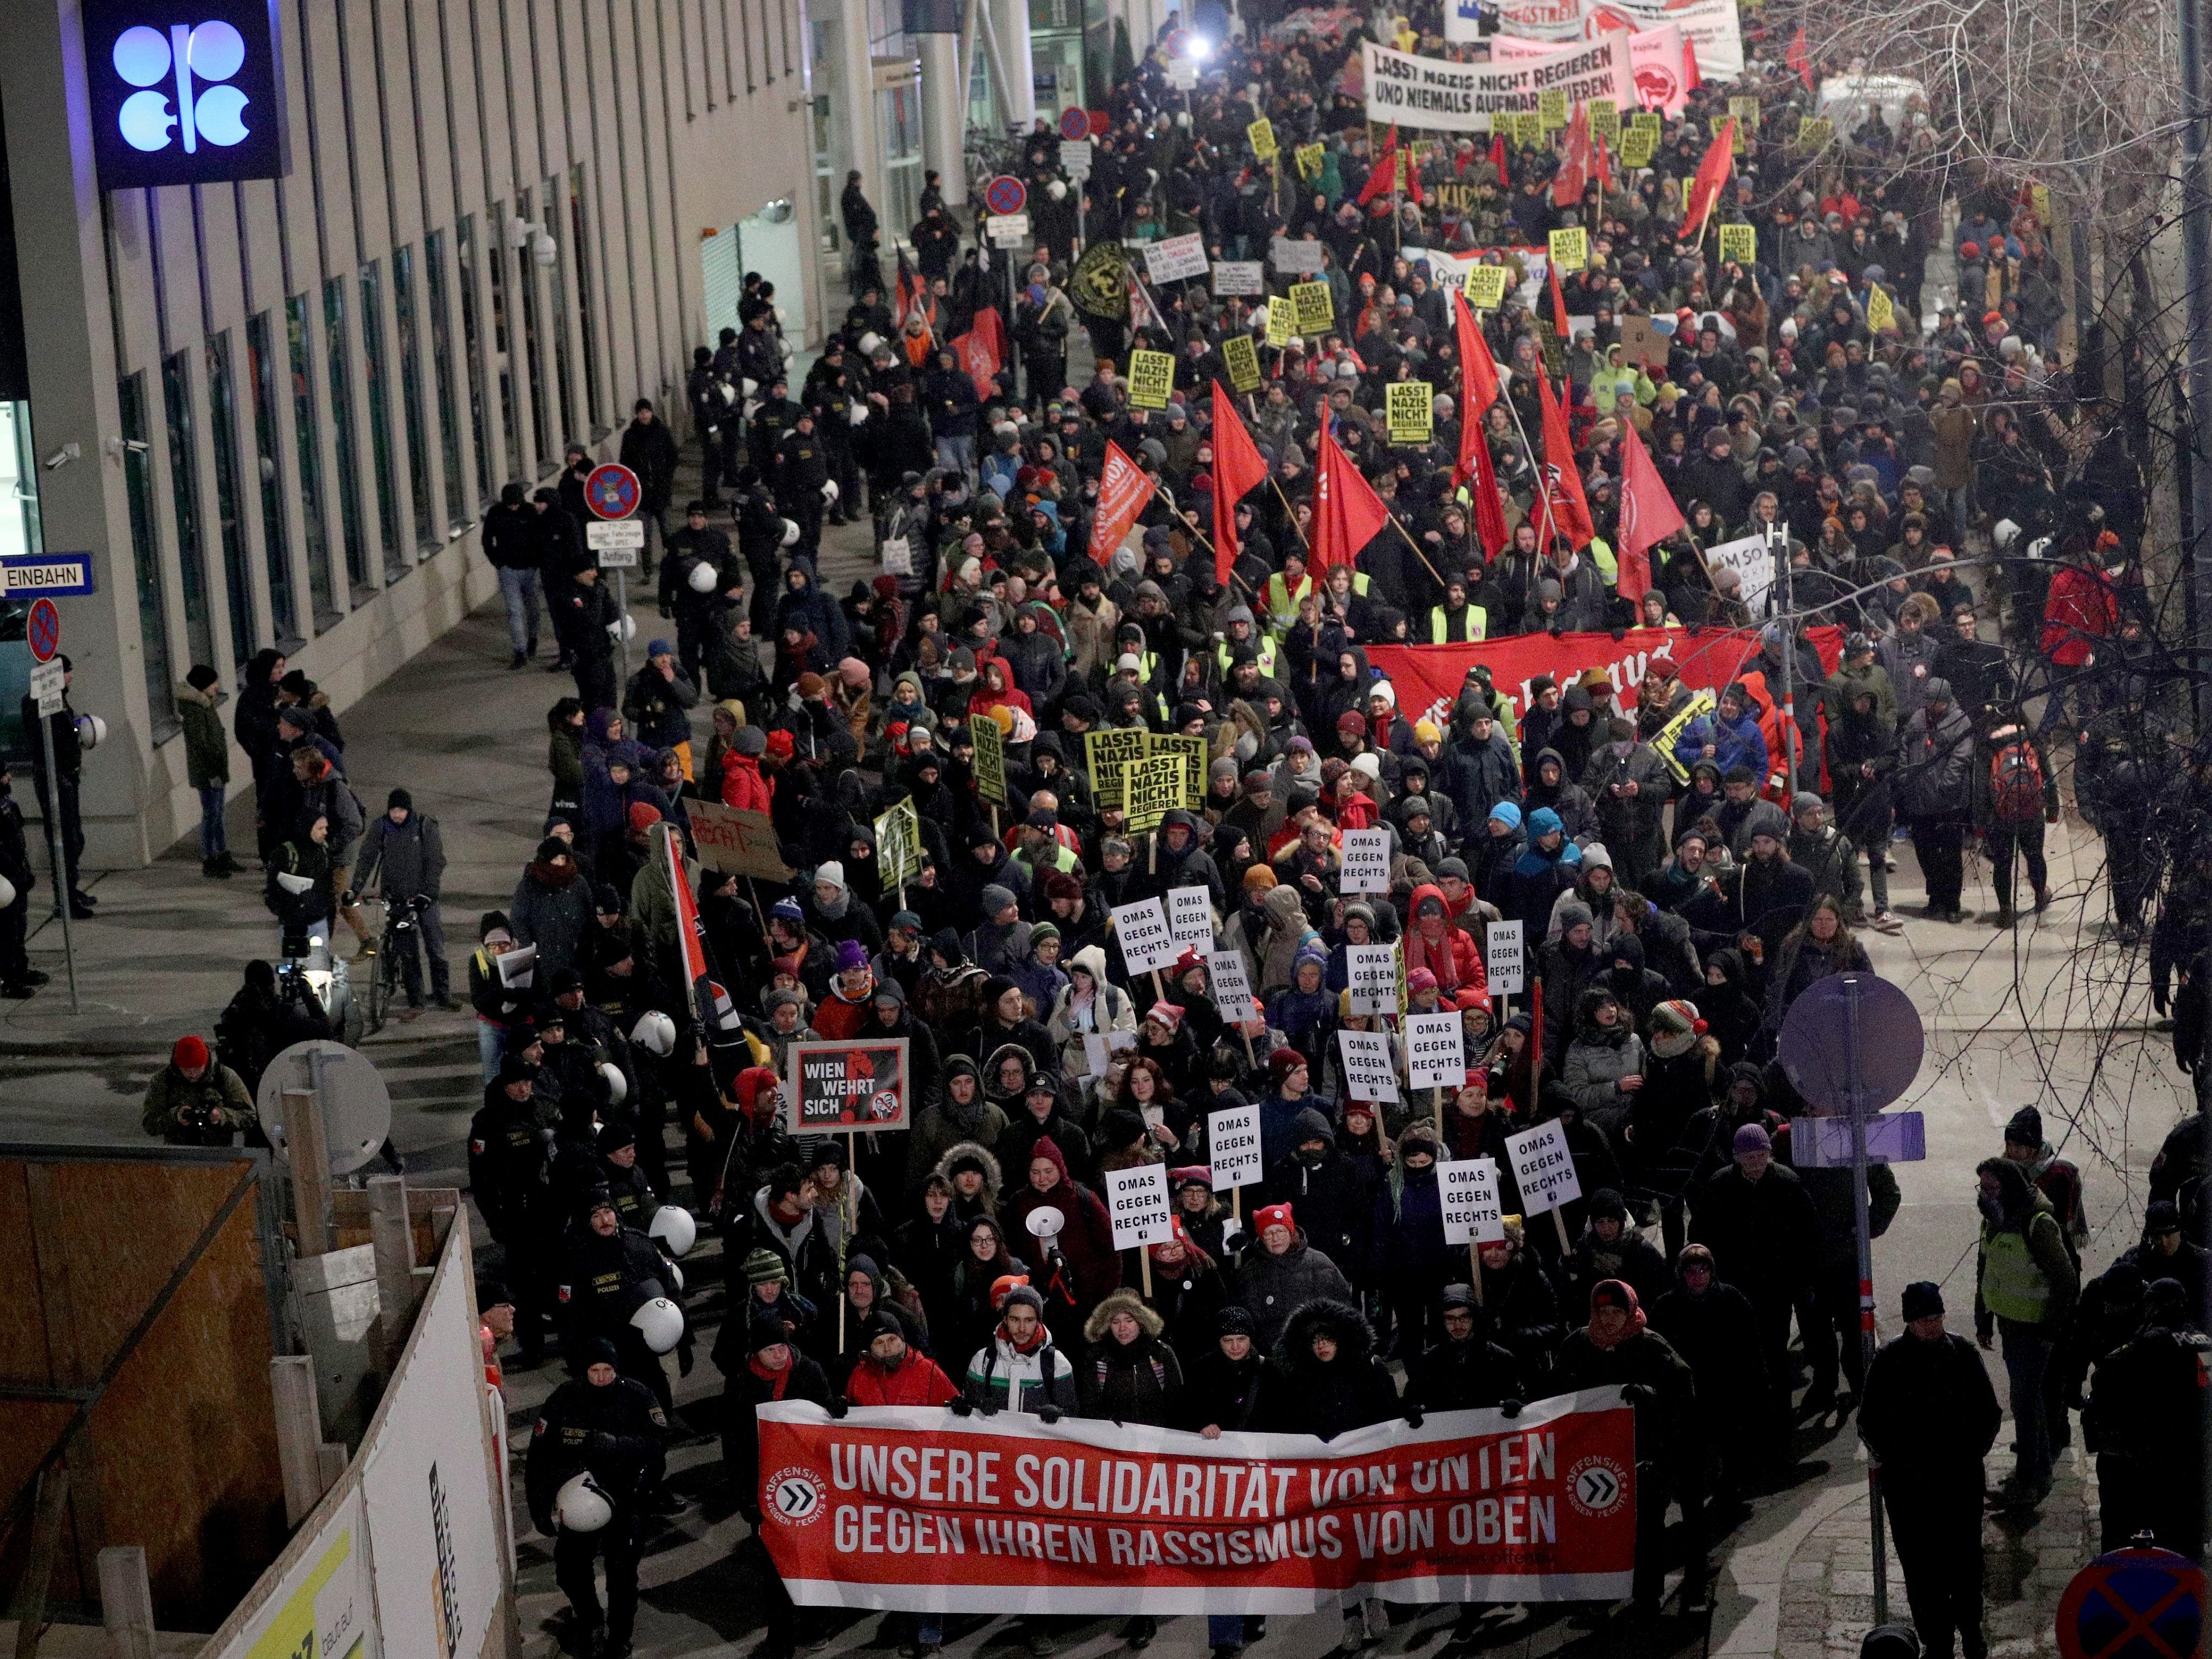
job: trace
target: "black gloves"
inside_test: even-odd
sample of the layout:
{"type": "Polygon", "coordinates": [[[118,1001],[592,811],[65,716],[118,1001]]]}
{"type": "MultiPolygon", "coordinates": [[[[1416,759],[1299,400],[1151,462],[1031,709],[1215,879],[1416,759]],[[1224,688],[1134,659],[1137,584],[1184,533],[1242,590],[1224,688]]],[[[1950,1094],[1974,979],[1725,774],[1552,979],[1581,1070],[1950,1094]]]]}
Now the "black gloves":
{"type": "Polygon", "coordinates": [[[1500,1401],[1498,1408],[1501,1415],[1509,1420],[1517,1419],[1524,1408],[1524,1402],[1517,1398],[1508,1398],[1500,1401]]]}
{"type": "Polygon", "coordinates": [[[948,1409],[957,1417],[966,1418],[974,1413],[975,1406],[965,1395],[957,1395],[948,1402],[948,1409]]]}
{"type": "Polygon", "coordinates": [[[850,1409],[848,1401],[843,1395],[834,1396],[827,1402],[826,1409],[832,1419],[842,1419],[850,1409]]]}
{"type": "Polygon", "coordinates": [[[1061,1409],[1055,1405],[1047,1402],[1039,1407],[1036,1413],[1040,1420],[1048,1425],[1056,1424],[1063,1415],[1061,1409]]]}
{"type": "Polygon", "coordinates": [[[1623,1402],[1633,1405],[1654,1401],[1658,1398],[1657,1391],[1649,1385],[1641,1383],[1628,1383],[1622,1386],[1620,1391],[1623,1402]]]}
{"type": "Polygon", "coordinates": [[[1424,1413],[1418,1403],[1408,1403],[1404,1412],[1404,1420],[1410,1428],[1419,1429],[1424,1425],[1424,1413]]]}

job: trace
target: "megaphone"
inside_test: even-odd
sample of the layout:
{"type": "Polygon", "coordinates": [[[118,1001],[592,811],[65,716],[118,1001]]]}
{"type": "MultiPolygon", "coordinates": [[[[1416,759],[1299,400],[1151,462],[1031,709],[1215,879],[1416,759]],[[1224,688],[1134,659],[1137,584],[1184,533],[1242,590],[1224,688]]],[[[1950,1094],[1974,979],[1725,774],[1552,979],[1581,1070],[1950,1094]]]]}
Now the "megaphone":
{"type": "Polygon", "coordinates": [[[1041,1242],[1048,1243],[1060,1234],[1066,1225],[1064,1213],[1055,1206],[1045,1206],[1030,1212],[1025,1221],[1026,1230],[1041,1242]]]}

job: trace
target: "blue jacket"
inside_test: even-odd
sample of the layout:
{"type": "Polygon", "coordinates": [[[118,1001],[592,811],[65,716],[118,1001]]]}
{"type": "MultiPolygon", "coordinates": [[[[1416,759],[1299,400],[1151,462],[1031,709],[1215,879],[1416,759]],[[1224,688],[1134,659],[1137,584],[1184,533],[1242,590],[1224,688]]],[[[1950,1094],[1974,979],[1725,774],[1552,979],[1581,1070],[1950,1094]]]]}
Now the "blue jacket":
{"type": "Polygon", "coordinates": [[[1747,709],[1732,726],[1716,710],[1692,721],[1674,744],[1674,757],[1686,769],[1702,758],[1702,750],[1709,744],[1715,747],[1714,760],[1724,774],[1739,764],[1746,767],[1763,783],[1768,774],[1769,754],[1757,717],[1747,709]]]}

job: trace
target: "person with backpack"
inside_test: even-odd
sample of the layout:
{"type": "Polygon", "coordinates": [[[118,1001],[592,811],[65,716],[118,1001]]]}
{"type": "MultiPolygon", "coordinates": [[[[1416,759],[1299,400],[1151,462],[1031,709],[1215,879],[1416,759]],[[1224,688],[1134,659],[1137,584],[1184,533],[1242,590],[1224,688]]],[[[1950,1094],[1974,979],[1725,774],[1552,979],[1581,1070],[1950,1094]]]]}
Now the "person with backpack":
{"type": "Polygon", "coordinates": [[[2040,741],[2016,708],[1993,708],[1978,738],[1979,763],[1975,769],[1974,822],[1990,857],[1997,904],[1993,925],[2001,930],[2013,927],[2017,918],[2014,902],[2015,860],[2024,859],[2036,914],[2042,914],[2052,901],[2045,852],[2045,825],[2058,822],[2060,803],[2056,778],[2040,741]]]}

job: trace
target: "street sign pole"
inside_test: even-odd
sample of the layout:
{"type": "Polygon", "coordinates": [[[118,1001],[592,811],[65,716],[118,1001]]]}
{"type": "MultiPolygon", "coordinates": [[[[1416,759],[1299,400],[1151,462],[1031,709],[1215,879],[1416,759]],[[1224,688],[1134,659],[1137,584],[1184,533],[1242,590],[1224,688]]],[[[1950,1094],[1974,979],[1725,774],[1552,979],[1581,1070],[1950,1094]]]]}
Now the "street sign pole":
{"type": "Polygon", "coordinates": [[[80,1012],[77,980],[75,969],[71,908],[60,823],[60,797],[51,719],[42,713],[40,720],[45,768],[47,782],[47,826],[52,872],[57,896],[57,914],[60,918],[72,1015],[80,1012]]]}
{"type": "MultiPolygon", "coordinates": [[[[1872,1275],[1866,1117],[1860,1054],[1859,984],[1857,975],[1843,975],[1848,1054],[1846,1086],[1851,1128],[1852,1176],[1862,1358],[1862,1391],[1874,1358],[1875,1322],[1872,1275]]],[[[1869,1460],[1869,1494],[1873,1562],[1875,1623],[1878,1626],[1887,1623],[1885,1531],[1879,1463],[1869,1460]]]]}
{"type": "MultiPolygon", "coordinates": [[[[42,810],[46,822],[57,915],[61,922],[72,1014],[81,1012],[74,957],[71,908],[73,896],[65,860],[61,821],[61,797],[51,718],[64,710],[66,694],[66,669],[58,660],[61,629],[58,611],[51,597],[41,597],[33,601],[26,617],[25,641],[34,660],[30,687],[39,715],[46,786],[42,810]]],[[[28,896],[21,896],[27,912],[28,896]]]]}

